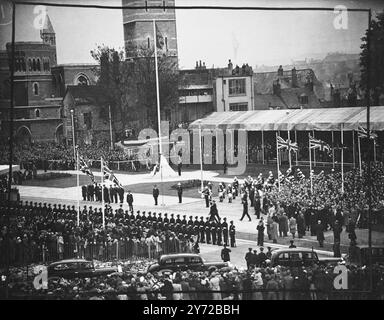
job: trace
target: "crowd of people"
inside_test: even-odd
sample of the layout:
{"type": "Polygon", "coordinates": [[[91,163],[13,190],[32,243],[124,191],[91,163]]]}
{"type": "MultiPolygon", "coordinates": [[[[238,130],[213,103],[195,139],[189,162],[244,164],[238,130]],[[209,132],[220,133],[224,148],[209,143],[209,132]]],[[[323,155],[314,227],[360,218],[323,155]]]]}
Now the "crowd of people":
{"type": "MultiPolygon", "coordinates": [[[[124,259],[131,256],[156,257],[164,253],[183,252],[199,252],[199,243],[205,243],[219,246],[230,243],[234,246],[235,240],[235,228],[232,220],[229,227],[225,219],[220,225],[212,221],[196,216],[194,220],[191,215],[188,221],[184,215],[181,220],[179,215],[142,211],[124,210],[122,205],[114,211],[108,203],[103,211],[101,207],[84,206],[78,216],[76,206],[21,202],[9,205],[5,201],[0,204],[0,223],[3,232],[0,237],[0,251],[5,253],[6,233],[9,240],[11,256],[11,263],[18,265],[34,262],[44,262],[67,258],[79,257],[94,258],[104,260],[113,259],[124,259]],[[114,254],[119,251],[118,257],[114,254]]],[[[4,265],[6,256],[1,254],[0,265],[4,265]]]]}
{"type": "Polygon", "coordinates": [[[223,268],[218,270],[202,271],[186,271],[150,273],[145,272],[152,260],[138,262],[139,267],[132,265],[122,270],[122,272],[96,278],[56,279],[48,282],[48,289],[38,291],[33,288],[31,282],[25,283],[14,283],[9,291],[12,297],[25,299],[27,298],[95,300],[297,300],[354,299],[384,299],[384,269],[376,265],[373,268],[373,291],[369,295],[369,269],[348,265],[348,290],[336,290],[333,283],[336,276],[333,272],[333,267],[318,266],[290,268],[284,267],[251,267],[247,269],[233,268],[223,268]]]}
{"type": "MultiPolygon", "coordinates": [[[[33,165],[39,170],[74,170],[76,165],[74,158],[74,154],[73,147],[48,142],[46,143],[35,143],[27,145],[23,145],[19,144],[14,146],[13,155],[13,164],[19,164],[21,169],[32,170],[33,165]]],[[[100,168],[100,161],[101,157],[111,165],[111,169],[119,169],[124,171],[139,170],[142,166],[138,161],[134,161],[134,167],[128,162],[134,160],[133,155],[129,155],[121,149],[110,150],[110,145],[107,143],[101,143],[97,145],[80,145],[81,156],[90,160],[91,167],[100,168]],[[117,162],[122,162],[118,166],[117,162]]],[[[7,145],[0,145],[0,164],[9,164],[9,149],[7,145]]]]}

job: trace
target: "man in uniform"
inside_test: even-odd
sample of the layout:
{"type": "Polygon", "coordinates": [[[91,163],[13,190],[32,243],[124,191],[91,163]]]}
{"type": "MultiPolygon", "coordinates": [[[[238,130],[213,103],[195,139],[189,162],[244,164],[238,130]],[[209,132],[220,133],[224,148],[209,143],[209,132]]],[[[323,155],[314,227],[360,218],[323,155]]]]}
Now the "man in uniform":
{"type": "Polygon", "coordinates": [[[164,216],[163,223],[166,224],[164,223],[169,224],[169,218],[167,217],[167,213],[165,213],[164,216]]]}
{"type": "Polygon", "coordinates": [[[227,262],[230,261],[230,254],[231,250],[227,248],[227,247],[224,243],[224,247],[221,252],[221,257],[223,261],[223,262],[227,262]]]}
{"type": "Polygon", "coordinates": [[[230,245],[231,247],[235,247],[236,245],[235,237],[236,231],[236,229],[233,223],[233,221],[230,221],[229,231],[230,241],[230,245]]]}
{"type": "Polygon", "coordinates": [[[214,221],[211,221],[210,223],[210,227],[212,242],[213,245],[216,245],[216,240],[217,232],[216,225],[214,221]]]}
{"type": "Polygon", "coordinates": [[[158,190],[157,185],[154,185],[153,190],[153,196],[155,203],[156,207],[158,205],[159,189],[158,190]]]}
{"type": "Polygon", "coordinates": [[[182,199],[183,189],[180,182],[179,184],[178,182],[177,188],[178,200],[179,198],[179,203],[182,203],[182,199]]]}
{"type": "Polygon", "coordinates": [[[248,209],[248,201],[246,197],[246,193],[245,193],[242,199],[243,209],[243,213],[241,218],[240,219],[241,222],[246,215],[249,219],[249,221],[251,221],[251,217],[249,216],[248,209]]]}
{"type": "Polygon", "coordinates": [[[221,226],[223,234],[223,238],[224,244],[228,245],[228,226],[227,219],[228,218],[224,217],[221,226]]]}
{"type": "Polygon", "coordinates": [[[206,238],[206,243],[209,244],[211,243],[211,227],[209,218],[207,216],[206,220],[205,225],[204,223],[206,238]]]}
{"type": "Polygon", "coordinates": [[[173,212],[170,216],[170,218],[169,223],[174,224],[175,222],[174,215],[173,212]]]}
{"type": "Polygon", "coordinates": [[[104,200],[106,203],[110,203],[111,202],[110,199],[111,201],[110,197],[110,193],[108,187],[107,188],[104,184],[103,186],[104,200]]]}
{"type": "Polygon", "coordinates": [[[199,241],[202,243],[205,243],[205,223],[202,216],[201,218],[200,216],[200,220],[199,227],[200,237],[199,241]]]}
{"type": "Polygon", "coordinates": [[[222,228],[221,219],[219,219],[219,221],[216,225],[217,241],[217,245],[221,246],[222,244],[222,234],[223,236],[222,228]]]}
{"type": "Polygon", "coordinates": [[[181,224],[180,214],[176,214],[178,215],[175,217],[177,217],[175,222],[178,224],[181,224]]]}
{"type": "Polygon", "coordinates": [[[207,185],[203,191],[204,199],[205,197],[206,208],[209,208],[210,192],[209,188],[208,187],[207,185]]]}

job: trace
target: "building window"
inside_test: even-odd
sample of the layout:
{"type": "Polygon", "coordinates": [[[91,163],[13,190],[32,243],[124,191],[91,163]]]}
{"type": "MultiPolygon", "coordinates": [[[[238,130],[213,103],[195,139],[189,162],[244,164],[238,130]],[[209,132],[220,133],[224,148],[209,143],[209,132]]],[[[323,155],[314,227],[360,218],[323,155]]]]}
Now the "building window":
{"type": "Polygon", "coordinates": [[[229,82],[229,95],[245,95],[246,93],[246,79],[230,79],[229,82]]]}
{"type": "Polygon", "coordinates": [[[32,60],[30,59],[28,59],[28,65],[29,71],[32,71],[33,69],[32,60]]]}
{"type": "Polygon", "coordinates": [[[165,42],[165,48],[167,52],[168,50],[168,38],[166,37],[164,38],[165,42]]]}
{"type": "Polygon", "coordinates": [[[43,69],[44,71],[48,71],[50,70],[49,59],[50,58],[44,57],[43,60],[43,69]]]}
{"type": "Polygon", "coordinates": [[[22,67],[22,71],[25,72],[26,70],[26,63],[25,58],[22,58],[21,61],[22,67]]]}
{"type": "Polygon", "coordinates": [[[34,82],[36,83],[33,83],[33,94],[37,96],[38,94],[39,96],[39,87],[38,83],[34,82]]]}
{"type": "Polygon", "coordinates": [[[302,104],[308,104],[308,96],[306,95],[302,95],[300,96],[299,97],[299,103],[302,104]]]}
{"type": "Polygon", "coordinates": [[[233,103],[229,105],[230,109],[230,111],[248,111],[248,103],[233,103]]]}
{"type": "Polygon", "coordinates": [[[90,130],[92,127],[92,113],[90,112],[86,113],[83,114],[84,120],[84,125],[85,125],[87,130],[90,130]]]}
{"type": "Polygon", "coordinates": [[[37,71],[41,71],[41,66],[40,59],[37,59],[37,61],[36,65],[37,71]]]}
{"type": "Polygon", "coordinates": [[[35,109],[35,116],[36,118],[40,118],[40,110],[39,109],[35,109]]]}
{"type": "Polygon", "coordinates": [[[36,71],[36,61],[34,58],[32,61],[33,67],[33,71],[36,71]]]}
{"type": "Polygon", "coordinates": [[[78,85],[82,85],[86,86],[89,85],[89,81],[87,77],[85,75],[81,75],[77,77],[76,84],[78,85]]]}
{"type": "Polygon", "coordinates": [[[171,110],[169,109],[165,109],[165,119],[163,120],[167,121],[171,121],[171,110]]]}
{"type": "Polygon", "coordinates": [[[147,46],[149,50],[150,48],[150,39],[148,36],[147,41],[147,46]]]}

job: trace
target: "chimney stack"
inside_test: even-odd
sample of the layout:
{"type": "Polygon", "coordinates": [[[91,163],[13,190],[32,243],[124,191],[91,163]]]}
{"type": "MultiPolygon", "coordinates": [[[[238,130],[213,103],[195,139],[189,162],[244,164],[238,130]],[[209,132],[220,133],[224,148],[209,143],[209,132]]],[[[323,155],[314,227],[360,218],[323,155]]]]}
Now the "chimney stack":
{"type": "Polygon", "coordinates": [[[297,74],[296,68],[294,67],[291,72],[292,72],[292,88],[296,88],[298,87],[297,74]]]}

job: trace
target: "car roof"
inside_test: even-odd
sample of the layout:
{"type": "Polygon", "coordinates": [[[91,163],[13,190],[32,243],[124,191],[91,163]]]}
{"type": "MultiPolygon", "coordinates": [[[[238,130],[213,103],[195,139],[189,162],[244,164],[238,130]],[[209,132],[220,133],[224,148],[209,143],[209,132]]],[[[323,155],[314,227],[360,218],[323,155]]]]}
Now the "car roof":
{"type": "Polygon", "coordinates": [[[276,254],[278,253],[285,252],[317,252],[314,250],[305,248],[299,249],[301,248],[281,248],[283,249],[279,249],[272,251],[272,252],[276,254]]]}
{"type": "Polygon", "coordinates": [[[197,254],[189,253],[182,253],[180,254],[168,254],[160,256],[160,259],[177,258],[180,257],[201,257],[197,254]]]}
{"type": "Polygon", "coordinates": [[[62,260],[51,263],[50,266],[52,265],[56,265],[64,263],[74,263],[89,262],[93,262],[88,260],[82,259],[64,259],[66,260],[62,260]]]}

